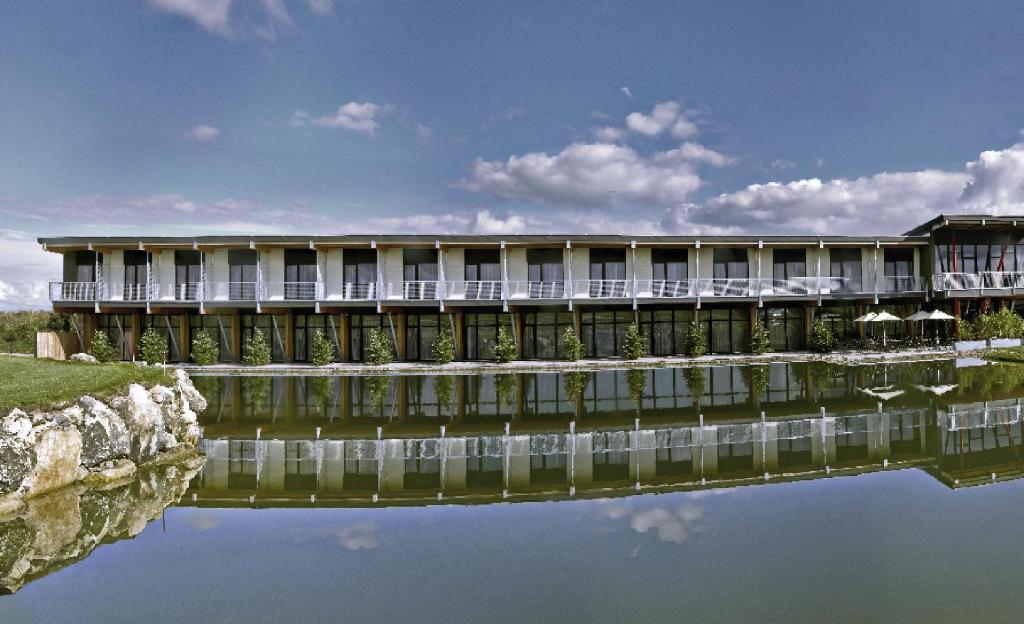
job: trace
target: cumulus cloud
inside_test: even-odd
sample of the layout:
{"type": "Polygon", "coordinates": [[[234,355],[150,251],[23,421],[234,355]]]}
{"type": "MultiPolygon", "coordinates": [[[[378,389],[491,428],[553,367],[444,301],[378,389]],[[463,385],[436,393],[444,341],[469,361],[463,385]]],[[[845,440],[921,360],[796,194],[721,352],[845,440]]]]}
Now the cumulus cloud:
{"type": "MultiPolygon", "coordinates": [[[[158,11],[192,22],[208,33],[230,39],[241,39],[255,37],[273,41],[280,32],[297,32],[297,26],[284,0],[146,0],[147,4],[158,11]]],[[[316,16],[325,16],[333,13],[333,0],[303,0],[310,13],[316,16]]]]}
{"type": "Polygon", "coordinates": [[[220,130],[215,127],[208,125],[203,124],[192,127],[186,134],[186,136],[191,139],[198,142],[203,143],[211,142],[218,138],[221,133],[220,130]]]}
{"type": "Polygon", "coordinates": [[[48,281],[61,278],[61,259],[58,255],[44,252],[31,235],[23,231],[7,229],[0,229],[0,310],[44,308],[48,306],[48,281]]]}
{"type": "Polygon", "coordinates": [[[541,152],[509,157],[506,162],[477,159],[471,165],[469,177],[460,181],[457,186],[466,190],[487,192],[506,198],[528,199],[549,203],[564,203],[588,206],[603,206],[626,202],[636,202],[648,204],[674,204],[684,201],[699,188],[701,181],[696,171],[696,161],[683,151],[660,152],[645,158],[630,147],[605,143],[573,143],[554,155],[541,152]]]}
{"type": "Polygon", "coordinates": [[[698,131],[697,127],[686,115],[678,101],[666,101],[655,105],[650,114],[635,112],[628,114],[625,121],[628,129],[636,133],[651,137],[658,136],[666,132],[675,138],[684,139],[694,136],[698,131]]]}
{"type": "Polygon", "coordinates": [[[383,115],[392,111],[393,107],[387,104],[382,105],[373,103],[349,102],[340,106],[334,113],[317,117],[311,117],[307,112],[300,110],[292,114],[291,125],[299,127],[309,124],[327,128],[341,128],[372,135],[380,128],[379,118],[383,115]]]}
{"type": "Polygon", "coordinates": [[[414,129],[417,141],[423,144],[428,143],[432,140],[433,134],[432,128],[421,123],[417,123],[414,129]]]}
{"type": "Polygon", "coordinates": [[[315,15],[321,16],[325,16],[333,14],[334,10],[333,0],[305,0],[305,3],[310,11],[315,15]]]}
{"type": "Polygon", "coordinates": [[[623,141],[626,135],[625,131],[620,128],[609,126],[604,126],[591,129],[594,137],[600,142],[607,143],[615,143],[623,141]]]}
{"type": "Polygon", "coordinates": [[[601,506],[599,513],[601,517],[611,520],[627,519],[630,528],[638,533],[654,533],[661,542],[682,544],[697,527],[703,516],[703,508],[693,503],[685,503],[674,509],[662,505],[639,510],[618,501],[609,501],[601,506]]]}
{"type": "Polygon", "coordinates": [[[633,95],[631,91],[628,86],[622,86],[621,88],[620,86],[620,91],[624,94],[630,99],[633,99],[633,95]]]}
{"type": "Polygon", "coordinates": [[[149,0],[149,5],[163,12],[177,16],[191,21],[210,33],[225,36],[230,35],[229,16],[233,0],[149,0]]]}

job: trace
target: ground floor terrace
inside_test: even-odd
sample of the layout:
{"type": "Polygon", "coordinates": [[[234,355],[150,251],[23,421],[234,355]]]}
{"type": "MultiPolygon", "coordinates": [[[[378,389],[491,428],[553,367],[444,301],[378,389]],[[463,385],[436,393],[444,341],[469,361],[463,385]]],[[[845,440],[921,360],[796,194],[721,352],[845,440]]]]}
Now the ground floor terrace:
{"type": "MultiPolygon", "coordinates": [[[[397,361],[433,361],[432,345],[441,331],[448,330],[454,335],[456,359],[468,361],[492,360],[499,330],[505,326],[514,337],[520,360],[557,360],[566,357],[562,337],[572,327],[583,342],[584,358],[620,358],[627,329],[635,322],[646,338],[649,356],[687,355],[690,324],[702,323],[707,337],[706,352],[713,354],[749,353],[752,328],[759,322],[767,327],[773,352],[806,351],[814,319],[824,319],[840,347],[868,346],[883,330],[854,320],[869,311],[887,310],[902,319],[922,309],[942,309],[951,313],[981,309],[980,302],[942,303],[907,298],[876,306],[870,302],[737,303],[714,305],[676,305],[634,309],[627,305],[575,306],[571,311],[561,306],[515,307],[505,312],[499,307],[450,308],[444,311],[407,307],[381,310],[350,308],[335,312],[302,308],[222,309],[200,313],[194,309],[166,308],[103,308],[99,310],[61,310],[80,313],[80,334],[87,348],[96,332],[105,332],[123,360],[137,359],[140,335],[151,327],[166,339],[168,362],[189,362],[191,337],[203,329],[219,343],[221,362],[239,362],[247,340],[259,329],[269,341],[274,362],[310,362],[314,335],[321,331],[334,345],[336,362],[363,362],[370,331],[381,331],[392,339],[397,361]]],[[[884,328],[889,341],[923,338],[931,342],[949,340],[955,327],[951,323],[926,325],[910,322],[889,323],[884,328]]],[[[1004,305],[989,301],[988,306],[1004,305]]]]}

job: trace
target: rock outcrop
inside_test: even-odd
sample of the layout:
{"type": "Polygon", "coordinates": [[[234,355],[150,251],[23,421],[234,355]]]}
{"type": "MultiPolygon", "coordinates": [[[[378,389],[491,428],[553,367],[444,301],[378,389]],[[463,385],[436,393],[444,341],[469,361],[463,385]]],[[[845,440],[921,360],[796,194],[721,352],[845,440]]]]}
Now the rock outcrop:
{"type": "Polygon", "coordinates": [[[133,537],[138,534],[167,507],[177,502],[185,492],[190,481],[202,465],[201,458],[195,457],[182,462],[148,467],[117,484],[105,483],[100,487],[90,487],[81,483],[30,499],[18,512],[0,518],[0,593],[12,593],[31,580],[44,576],[83,559],[101,544],[133,537]]]}
{"type": "Polygon", "coordinates": [[[76,353],[72,355],[68,358],[72,361],[86,363],[99,364],[97,358],[90,354],[86,353],[76,353]]]}
{"type": "Polygon", "coordinates": [[[134,476],[136,467],[193,454],[202,432],[198,424],[196,412],[206,409],[206,401],[196,390],[185,371],[175,370],[170,386],[156,385],[149,389],[133,383],[125,396],[116,397],[107,404],[89,396],[84,396],[75,404],[56,411],[37,411],[30,414],[18,409],[12,410],[0,423],[0,515],[18,510],[25,500],[85,480],[94,483],[134,476]]]}

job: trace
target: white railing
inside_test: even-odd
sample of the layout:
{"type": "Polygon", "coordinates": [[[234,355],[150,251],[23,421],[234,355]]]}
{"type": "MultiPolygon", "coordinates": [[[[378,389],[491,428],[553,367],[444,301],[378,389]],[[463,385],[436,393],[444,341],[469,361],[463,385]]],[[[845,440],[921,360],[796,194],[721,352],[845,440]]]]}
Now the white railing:
{"type": "Polygon", "coordinates": [[[126,283],[116,287],[121,293],[121,300],[126,301],[135,301],[142,302],[149,301],[152,297],[152,290],[150,284],[145,283],[135,284],[126,283]]]}
{"type": "Polygon", "coordinates": [[[49,297],[50,301],[75,302],[92,302],[98,300],[102,295],[102,283],[96,282],[49,282],[49,297]]]}
{"type": "Polygon", "coordinates": [[[933,275],[933,289],[937,291],[999,289],[1009,289],[1024,288],[1024,272],[1000,271],[986,271],[974,273],[952,272],[941,273],[933,275]]]}
{"type": "Polygon", "coordinates": [[[203,301],[229,301],[252,302],[256,301],[257,297],[257,282],[205,282],[203,286],[203,301]]]}
{"type": "Polygon", "coordinates": [[[201,300],[203,293],[203,282],[187,282],[185,283],[153,283],[150,293],[151,299],[156,300],[165,300],[188,301],[192,302],[201,300]]]}
{"type": "Polygon", "coordinates": [[[571,297],[576,298],[624,298],[633,296],[633,285],[632,280],[620,279],[604,280],[572,280],[571,285],[571,297]]]}
{"type": "Polygon", "coordinates": [[[642,297],[663,298],[687,298],[695,296],[695,280],[639,280],[637,283],[637,295],[642,297]]]}
{"type": "Polygon", "coordinates": [[[514,299],[562,299],[566,298],[566,283],[562,280],[556,281],[509,281],[509,298],[514,299]]]}
{"type": "Polygon", "coordinates": [[[925,278],[921,276],[884,276],[881,281],[880,288],[880,292],[887,293],[918,292],[922,292],[926,290],[925,286],[926,282],[925,278]]]}
{"type": "Polygon", "coordinates": [[[503,295],[501,280],[473,280],[469,281],[445,281],[445,299],[468,300],[501,300],[503,295]]]}
{"type": "Polygon", "coordinates": [[[310,281],[287,281],[283,282],[260,282],[259,287],[259,297],[261,301],[270,300],[299,301],[316,301],[320,299],[322,287],[322,282],[310,281]]]}
{"type": "Polygon", "coordinates": [[[343,300],[374,300],[377,296],[377,283],[359,283],[347,282],[342,284],[342,291],[341,295],[343,300]]]}
{"type": "Polygon", "coordinates": [[[427,281],[404,281],[402,284],[402,298],[405,300],[437,300],[439,291],[439,281],[435,280],[427,281]]]}
{"type": "Polygon", "coordinates": [[[1008,405],[986,405],[979,407],[970,407],[959,409],[952,408],[949,412],[939,415],[939,424],[945,426],[946,430],[951,432],[965,430],[980,429],[995,426],[1015,425],[1021,421],[1021,406],[1016,404],[1008,405]]]}

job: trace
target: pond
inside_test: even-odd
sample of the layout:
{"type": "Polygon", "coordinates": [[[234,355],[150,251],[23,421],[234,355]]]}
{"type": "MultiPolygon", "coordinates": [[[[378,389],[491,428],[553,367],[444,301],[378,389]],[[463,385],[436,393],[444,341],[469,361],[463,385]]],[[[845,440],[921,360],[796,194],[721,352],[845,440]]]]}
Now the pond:
{"type": "Polygon", "coordinates": [[[205,465],[183,469],[164,468],[114,492],[76,492],[42,500],[19,520],[0,525],[0,583],[14,594],[0,597],[0,622],[102,621],[107,622],[182,621],[250,622],[313,621],[738,621],[781,622],[828,621],[1019,622],[1017,574],[1024,546],[1013,534],[1024,504],[1022,408],[1024,366],[959,367],[952,360],[922,363],[847,367],[813,364],[493,375],[356,377],[203,377],[196,383],[211,401],[203,419],[205,465]]]}

